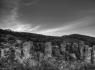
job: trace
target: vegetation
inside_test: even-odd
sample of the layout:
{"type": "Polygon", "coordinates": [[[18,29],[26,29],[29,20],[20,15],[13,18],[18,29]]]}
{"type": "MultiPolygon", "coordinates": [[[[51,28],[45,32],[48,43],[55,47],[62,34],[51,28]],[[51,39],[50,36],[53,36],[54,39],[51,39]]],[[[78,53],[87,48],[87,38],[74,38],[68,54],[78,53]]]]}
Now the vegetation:
{"type": "Polygon", "coordinates": [[[30,40],[34,42],[46,42],[50,41],[58,44],[59,43],[63,41],[67,41],[71,43],[74,42],[84,41],[86,44],[91,45],[95,44],[95,37],[86,36],[84,35],[76,34],[68,35],[60,37],[54,36],[47,36],[39,34],[30,33],[22,32],[15,32],[10,30],[6,30],[0,29],[0,41],[7,41],[3,38],[7,35],[12,35],[13,37],[14,39],[14,37],[17,38],[24,40],[30,40]]]}
{"type": "MultiPolygon", "coordinates": [[[[37,65],[35,66],[36,65],[32,66],[29,66],[29,61],[26,61],[28,62],[24,65],[25,64],[20,64],[18,61],[14,60],[15,56],[14,55],[14,49],[10,47],[10,50],[12,51],[10,51],[5,55],[8,57],[4,58],[1,58],[1,55],[0,58],[0,70],[95,70],[95,65],[90,63],[86,63],[78,61],[73,62],[72,60],[72,62],[68,61],[64,61],[64,56],[62,54],[64,53],[62,53],[58,50],[60,47],[60,43],[64,41],[66,41],[66,42],[71,44],[68,46],[72,45],[72,43],[79,43],[77,42],[82,41],[86,44],[90,46],[94,45],[95,43],[95,38],[93,37],[77,34],[68,35],[60,37],[54,36],[47,36],[39,34],[30,33],[22,32],[15,32],[10,30],[6,30],[0,29],[0,49],[2,49],[6,47],[9,47],[8,45],[15,44],[13,45],[17,46],[21,45],[19,46],[22,47],[21,44],[19,44],[16,43],[16,39],[17,41],[18,39],[22,41],[22,42],[27,41],[33,41],[33,43],[34,47],[31,49],[35,49],[33,50],[31,50],[31,54],[32,52],[35,57],[33,59],[37,61],[37,65]],[[54,52],[53,54],[53,58],[48,59],[46,60],[43,58],[42,58],[37,54],[42,53],[44,54],[44,48],[45,48],[43,43],[45,43],[46,42],[52,42],[52,44],[53,46],[58,45],[59,47],[57,49],[53,48],[53,52],[54,51],[56,51],[56,53],[54,52]],[[4,44],[7,44],[5,47],[4,44]],[[36,54],[33,53],[36,52],[36,54]],[[40,57],[41,59],[41,60],[39,59],[40,57]]],[[[70,52],[65,52],[70,56],[72,56],[68,53],[73,53],[73,51],[71,51],[75,49],[69,48],[65,48],[70,52]]]]}

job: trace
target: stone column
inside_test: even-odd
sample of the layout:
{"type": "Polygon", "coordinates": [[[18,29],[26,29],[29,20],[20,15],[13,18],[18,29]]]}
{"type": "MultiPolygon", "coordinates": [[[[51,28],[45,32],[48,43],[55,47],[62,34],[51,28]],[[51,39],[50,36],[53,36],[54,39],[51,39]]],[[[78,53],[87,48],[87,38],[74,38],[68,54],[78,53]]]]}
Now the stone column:
{"type": "Polygon", "coordinates": [[[95,62],[95,45],[92,46],[91,55],[91,63],[94,64],[95,62]]]}
{"type": "Polygon", "coordinates": [[[24,60],[22,59],[21,52],[21,48],[16,48],[15,51],[15,61],[16,59],[19,63],[23,63],[24,60]]]}
{"type": "Polygon", "coordinates": [[[65,61],[66,59],[66,41],[63,41],[60,45],[60,50],[62,55],[65,61]]]}
{"type": "Polygon", "coordinates": [[[91,47],[90,49],[89,45],[85,45],[85,49],[84,56],[84,61],[88,63],[92,62],[91,61],[91,47]]]}
{"type": "Polygon", "coordinates": [[[20,57],[21,59],[21,49],[20,48],[16,48],[15,51],[15,58],[17,61],[20,57]]]}
{"type": "Polygon", "coordinates": [[[33,42],[29,42],[31,41],[27,42],[24,42],[23,44],[23,48],[22,48],[24,56],[23,58],[26,59],[30,57],[31,55],[30,54],[30,50],[33,46],[33,42]]]}
{"type": "Polygon", "coordinates": [[[1,58],[5,57],[4,50],[5,49],[1,49],[1,58]]]}
{"type": "Polygon", "coordinates": [[[69,61],[69,54],[71,50],[71,44],[66,42],[65,40],[60,46],[61,46],[61,51],[63,55],[65,60],[68,61],[69,61]]]}
{"type": "Polygon", "coordinates": [[[79,47],[80,59],[83,59],[84,49],[84,42],[80,41],[79,43],[79,47]]]}
{"type": "Polygon", "coordinates": [[[53,57],[52,56],[52,47],[51,42],[47,42],[43,45],[45,45],[45,58],[53,57]]]}
{"type": "Polygon", "coordinates": [[[73,53],[76,53],[78,50],[78,44],[77,43],[73,43],[72,45],[72,49],[73,53]]]}
{"type": "Polygon", "coordinates": [[[71,52],[72,50],[71,49],[71,45],[68,41],[68,43],[66,43],[66,51],[71,52]]]}
{"type": "Polygon", "coordinates": [[[72,51],[71,49],[72,53],[74,53],[76,57],[76,61],[77,60],[80,58],[79,54],[80,56],[79,51],[80,53],[78,43],[73,43],[72,46],[72,51]]]}
{"type": "Polygon", "coordinates": [[[66,50],[66,42],[65,41],[59,45],[62,47],[60,49],[63,54],[66,50]]]}

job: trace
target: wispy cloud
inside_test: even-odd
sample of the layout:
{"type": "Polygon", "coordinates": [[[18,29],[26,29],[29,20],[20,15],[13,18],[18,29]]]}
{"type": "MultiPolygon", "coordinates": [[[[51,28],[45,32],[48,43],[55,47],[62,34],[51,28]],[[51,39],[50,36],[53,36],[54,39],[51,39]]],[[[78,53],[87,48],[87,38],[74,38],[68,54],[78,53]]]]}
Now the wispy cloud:
{"type": "Polygon", "coordinates": [[[4,15],[2,21],[3,21],[1,25],[3,26],[0,28],[8,29],[16,30],[20,30],[22,26],[22,23],[17,20],[18,16],[19,17],[18,13],[19,5],[19,1],[21,0],[15,0],[17,1],[13,0],[7,0],[9,1],[5,0],[5,3],[8,3],[6,5],[9,10],[10,11],[6,10],[4,11],[8,12],[6,11],[10,12],[6,14],[7,13],[4,13],[5,17],[4,15]]]}
{"type": "Polygon", "coordinates": [[[4,6],[8,8],[2,11],[6,13],[3,13],[1,19],[3,17],[3,19],[2,19],[5,24],[9,23],[10,22],[16,21],[17,17],[19,17],[18,13],[19,5],[19,1],[21,0],[15,0],[17,1],[13,0],[2,0],[5,2],[3,3],[7,5],[4,6]],[[3,16],[3,15],[4,15],[5,16],[3,16]]]}
{"type": "MultiPolygon", "coordinates": [[[[58,35],[56,34],[60,35],[63,35],[65,33],[69,34],[66,32],[73,33],[75,30],[76,34],[78,30],[79,31],[79,30],[87,28],[93,26],[95,21],[93,20],[95,20],[93,16],[88,16],[90,17],[86,17],[72,22],[68,23],[65,23],[68,25],[61,25],[61,27],[51,28],[47,29],[43,29],[43,30],[36,32],[38,33],[48,35],[56,35],[54,34],[58,35]]],[[[80,33],[81,32],[79,32],[79,33],[80,33]]]]}
{"type": "Polygon", "coordinates": [[[59,27],[59,28],[47,29],[43,30],[37,33],[42,33],[40,34],[46,33],[57,32],[58,31],[72,29],[70,28],[74,25],[66,25],[68,26],[59,27]]]}
{"type": "Polygon", "coordinates": [[[38,3],[38,0],[29,0],[24,2],[23,0],[22,3],[21,2],[20,6],[28,6],[33,5],[38,3]]]}
{"type": "MultiPolygon", "coordinates": [[[[19,9],[19,7],[22,5],[19,5],[19,1],[22,1],[20,0],[4,0],[4,3],[6,3],[6,7],[9,9],[7,10],[3,10],[6,11],[3,15],[4,15],[2,21],[3,21],[0,25],[1,28],[6,29],[10,29],[14,31],[18,31],[31,32],[38,29],[40,26],[33,27],[32,24],[33,23],[28,23],[21,21],[18,20],[19,16],[20,17],[18,13],[19,9]],[[6,12],[8,11],[9,13],[6,12]]],[[[25,3],[25,5],[28,5],[35,4],[39,1],[35,0],[33,0],[29,3],[25,3]],[[33,1],[33,2],[32,3],[32,1],[33,1]]],[[[2,17],[1,16],[1,18],[2,18],[2,17]]]]}
{"type": "MultiPolygon", "coordinates": [[[[5,9],[3,8],[2,12],[4,13],[2,14],[1,13],[0,11],[0,15],[3,15],[2,16],[2,17],[0,16],[0,24],[0,28],[6,29],[10,29],[16,31],[32,32],[40,34],[49,35],[61,35],[73,33],[86,33],[87,35],[87,31],[89,33],[91,33],[91,30],[93,30],[94,33],[94,28],[93,28],[93,29],[87,27],[92,27],[92,26],[94,27],[95,26],[95,10],[93,9],[85,10],[85,9],[81,11],[75,11],[73,12],[75,13],[69,12],[73,14],[72,15],[74,14],[77,19],[78,15],[79,17],[78,19],[80,20],[73,20],[71,19],[75,17],[73,16],[71,16],[72,18],[64,23],[64,21],[61,23],[63,24],[57,25],[59,24],[56,22],[57,21],[53,19],[55,22],[55,26],[54,23],[51,22],[51,25],[47,24],[45,27],[41,22],[34,22],[36,21],[35,19],[32,23],[32,20],[31,21],[31,22],[29,21],[29,23],[28,24],[27,19],[24,21],[19,20],[18,18],[20,18],[20,16],[18,12],[19,12],[19,8],[21,11],[21,6],[28,6],[36,4],[40,1],[38,0],[28,0],[30,1],[24,0],[3,0],[5,5],[4,7],[7,8],[5,9]],[[19,4],[20,1],[25,1],[23,2],[19,4]],[[2,23],[1,24],[1,20],[2,18],[2,23]],[[58,25],[58,27],[56,26],[58,25]],[[34,24],[35,23],[37,24],[34,24]],[[44,26],[41,26],[42,25],[44,26]]],[[[36,14],[35,17],[37,17],[40,16],[42,18],[43,16],[42,15],[44,15],[44,12],[41,16],[35,13],[36,14]]],[[[33,18],[34,16],[32,18],[31,17],[31,15],[28,16],[30,17],[29,20],[31,19],[33,18]]],[[[36,10],[38,11],[39,10],[40,12],[40,9],[36,10]]],[[[50,18],[53,16],[49,16],[50,18]]],[[[65,18],[67,19],[70,17],[65,18]]],[[[64,13],[63,11],[62,15],[64,13]]],[[[48,19],[47,19],[47,20],[51,21],[48,19]]],[[[45,17],[47,17],[46,15],[45,17]]],[[[41,19],[40,21],[42,21],[41,19]]],[[[30,8],[29,9],[30,11],[30,8]]],[[[26,12],[25,13],[26,15],[26,12]]],[[[23,13],[22,14],[23,16],[23,13]]]]}
{"type": "Polygon", "coordinates": [[[38,29],[40,26],[35,26],[37,27],[31,28],[28,30],[30,32],[38,29]]]}

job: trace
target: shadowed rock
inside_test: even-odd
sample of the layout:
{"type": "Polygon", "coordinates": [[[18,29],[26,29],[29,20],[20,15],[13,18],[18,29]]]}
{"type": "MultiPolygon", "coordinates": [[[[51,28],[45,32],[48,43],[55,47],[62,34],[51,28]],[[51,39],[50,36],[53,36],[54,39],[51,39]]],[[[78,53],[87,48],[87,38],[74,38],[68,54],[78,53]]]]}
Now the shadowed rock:
{"type": "Polygon", "coordinates": [[[72,45],[72,49],[73,53],[76,53],[78,50],[78,44],[77,43],[73,43],[72,45]]]}
{"type": "Polygon", "coordinates": [[[54,56],[58,56],[56,57],[61,56],[60,51],[61,50],[57,47],[53,47],[53,52],[54,56]]]}

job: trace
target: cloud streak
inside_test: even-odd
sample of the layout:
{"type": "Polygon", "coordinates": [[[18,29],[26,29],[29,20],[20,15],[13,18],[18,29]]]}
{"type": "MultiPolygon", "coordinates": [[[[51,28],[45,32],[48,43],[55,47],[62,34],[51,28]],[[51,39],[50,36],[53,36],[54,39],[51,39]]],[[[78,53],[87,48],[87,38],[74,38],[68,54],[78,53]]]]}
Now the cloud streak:
{"type": "Polygon", "coordinates": [[[18,8],[19,3],[18,5],[19,1],[20,0],[3,0],[4,4],[3,2],[3,6],[7,9],[2,10],[2,12],[5,12],[1,15],[3,16],[1,17],[3,21],[3,24],[11,23],[10,24],[14,21],[14,22],[18,20],[16,20],[18,16],[18,10],[19,6],[18,8]],[[6,4],[6,5],[5,6],[5,4],[6,4]]]}
{"type": "Polygon", "coordinates": [[[0,24],[2,29],[3,28],[3,29],[11,29],[15,31],[17,30],[17,31],[21,29],[23,25],[22,24],[21,22],[16,19],[20,16],[18,15],[19,3],[20,0],[3,0],[3,5],[4,7],[7,7],[7,10],[6,9],[2,11],[7,11],[4,13],[3,13],[1,18],[2,18],[2,23],[0,24]],[[5,6],[4,4],[6,4],[5,6]],[[8,12],[8,13],[7,13],[8,12]]]}
{"type": "Polygon", "coordinates": [[[28,30],[30,32],[38,29],[40,26],[35,26],[37,27],[31,28],[28,30]]]}
{"type": "MultiPolygon", "coordinates": [[[[32,31],[36,30],[41,26],[32,27],[32,24],[28,23],[26,24],[25,22],[21,21],[18,20],[19,14],[18,15],[19,7],[22,6],[18,3],[22,0],[3,0],[3,5],[5,8],[6,6],[8,10],[4,9],[6,10],[3,10],[3,12],[6,11],[5,14],[4,12],[1,18],[2,18],[2,23],[0,24],[1,28],[6,29],[10,29],[14,31],[23,31],[27,32],[28,31],[32,31]],[[7,5],[4,5],[5,4],[7,5]],[[8,12],[8,13],[7,14],[7,12],[8,12]]],[[[32,4],[37,3],[37,1],[33,1],[32,3],[25,3],[29,5],[32,4]]]]}
{"type": "MultiPolygon", "coordinates": [[[[95,18],[94,20],[95,17],[94,16],[90,16],[88,17],[82,18],[82,19],[71,22],[69,23],[65,23],[68,25],[61,25],[61,27],[53,28],[49,29],[45,29],[38,32],[36,33],[47,35],[56,35],[54,34],[58,35],[59,32],[59,35],[64,35],[64,33],[65,33],[69,34],[67,32],[71,33],[75,32],[75,33],[79,32],[77,31],[82,29],[85,30],[85,28],[92,27],[93,26],[95,21],[94,22],[95,18]]],[[[81,33],[80,31],[79,33],[81,33]]]]}

